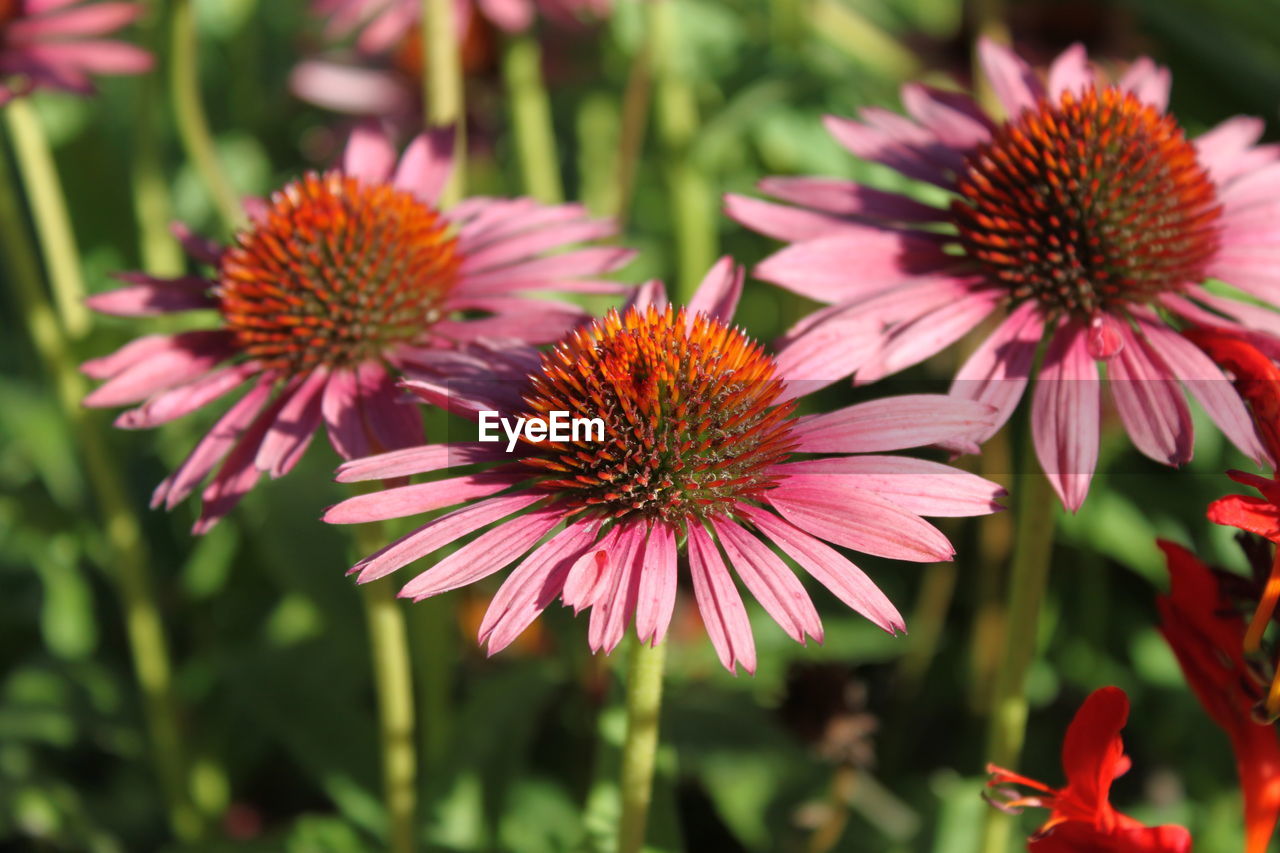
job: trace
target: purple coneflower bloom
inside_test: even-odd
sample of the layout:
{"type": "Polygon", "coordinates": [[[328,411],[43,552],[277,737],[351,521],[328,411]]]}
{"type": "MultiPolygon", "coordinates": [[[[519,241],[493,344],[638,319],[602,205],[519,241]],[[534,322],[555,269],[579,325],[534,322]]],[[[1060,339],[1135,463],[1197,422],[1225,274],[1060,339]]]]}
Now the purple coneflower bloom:
{"type": "Polygon", "coordinates": [[[762,262],[758,276],[829,305],[790,331],[779,358],[783,368],[814,379],[871,382],[928,358],[994,317],[1000,322],[957,372],[952,393],[991,403],[1000,411],[993,432],[1008,419],[1028,384],[1042,337],[1049,337],[1031,405],[1037,457],[1066,506],[1075,511],[1084,500],[1096,464],[1100,413],[1099,364],[1104,364],[1120,417],[1139,451],[1160,462],[1178,466],[1192,457],[1192,425],[1180,380],[1234,444],[1258,460],[1264,453],[1241,400],[1209,357],[1174,330],[1185,321],[1236,329],[1274,349],[1280,346],[1280,313],[1205,289],[1204,280],[1217,278],[1271,305],[1280,302],[1280,149],[1256,145],[1264,127],[1258,118],[1237,117],[1190,141],[1166,110],[1171,76],[1149,59],[1140,59],[1114,84],[1097,76],[1079,44],[1057,57],[1044,81],[1010,50],[986,40],[978,45],[983,67],[1007,119],[993,118],[965,95],[912,84],[902,90],[908,117],[869,107],[858,121],[829,117],[828,130],[852,153],[948,191],[951,202],[940,207],[844,181],[815,178],[769,178],[760,187],[795,207],[730,196],[727,209],[740,223],[794,244],[762,262]]]}
{"type": "Polygon", "coordinates": [[[875,584],[831,544],[883,557],[924,562],[952,559],[953,549],[945,537],[920,516],[977,516],[995,511],[1001,487],[945,464],[884,453],[942,442],[965,442],[989,428],[994,412],[987,404],[940,395],[917,395],[871,401],[826,414],[793,417],[794,394],[763,349],[730,323],[741,288],[741,273],[726,259],[712,269],[687,308],[668,306],[660,284],[645,285],[624,309],[573,332],[546,354],[507,350],[511,370],[459,379],[463,353],[444,353],[405,384],[425,400],[474,416],[486,410],[548,424],[556,411],[604,421],[603,440],[523,441],[510,454],[487,442],[428,445],[349,462],[339,469],[338,480],[352,482],[448,471],[447,479],[394,487],[349,499],[326,512],[327,522],[353,523],[408,516],[462,504],[355,565],[360,582],[375,581],[467,535],[489,528],[402,587],[400,596],[419,599],[468,585],[516,563],[491,603],[478,633],[491,654],[507,646],[557,597],[576,610],[591,609],[588,634],[592,650],[612,651],[633,619],[641,641],[661,643],[673,614],[682,552],[705,627],[724,667],[754,671],[757,656],[746,612],[729,567],[786,633],[798,641],[823,637],[819,614],[781,551],[848,605],[890,633],[904,629],[901,615],[875,584]]]}
{"type": "Polygon", "coordinates": [[[120,2],[82,3],[78,0],[0,0],[0,104],[37,88],[57,89],[84,94],[94,91],[89,74],[134,74],[148,71],[153,64],[150,54],[132,45],[100,38],[129,24],[143,13],[141,4],[120,2]]]}
{"type": "Polygon", "coordinates": [[[435,203],[452,165],[450,135],[439,133],[417,137],[400,159],[381,130],[363,125],[348,143],[342,167],[322,174],[309,173],[271,196],[245,205],[251,221],[230,246],[220,247],[181,231],[186,250],[212,272],[167,280],[134,273],[121,276],[128,286],[90,298],[93,309],[128,317],[213,309],[220,315],[216,328],[146,336],[82,367],[89,376],[106,381],[86,398],[86,405],[104,407],[142,403],[116,419],[123,428],[148,428],[167,422],[249,386],[155,493],[152,504],[173,508],[218,468],[203,494],[204,509],[195,529],[202,533],[233,507],[265,471],[278,478],[295,466],[322,423],[336,452],[347,459],[422,442],[422,427],[417,408],[400,404],[394,374],[436,351],[490,337],[545,344],[586,319],[578,306],[531,296],[534,291],[616,292],[620,285],[597,278],[628,261],[631,251],[602,245],[548,254],[615,233],[611,222],[593,219],[578,205],[545,206],[529,199],[471,198],[444,212],[435,203]]]}

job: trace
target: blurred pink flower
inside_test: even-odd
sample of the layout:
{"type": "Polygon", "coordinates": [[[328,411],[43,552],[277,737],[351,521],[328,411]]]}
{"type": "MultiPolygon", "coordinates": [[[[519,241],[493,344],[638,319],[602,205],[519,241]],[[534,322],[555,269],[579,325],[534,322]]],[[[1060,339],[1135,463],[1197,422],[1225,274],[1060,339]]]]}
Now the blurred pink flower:
{"type": "Polygon", "coordinates": [[[145,72],[153,66],[150,54],[132,45],[100,38],[130,24],[143,13],[145,7],[136,3],[112,2],[81,2],[77,0],[0,0],[0,104],[38,88],[56,89],[85,94],[94,92],[90,74],[133,74],[145,72]]]}
{"type": "Polygon", "coordinates": [[[399,595],[417,600],[468,585],[517,563],[495,596],[478,631],[491,654],[509,645],[557,597],[577,611],[590,608],[589,643],[594,651],[615,649],[633,617],[640,640],[656,644],[665,637],[676,599],[679,551],[686,552],[694,597],[723,666],[755,671],[753,634],[729,565],[774,620],[795,640],[822,639],[822,624],[805,588],[775,549],[779,549],[845,603],[890,633],[905,629],[899,612],[868,577],[827,542],[882,557],[923,562],[951,560],[954,552],[946,538],[920,516],[976,516],[996,511],[1000,486],[940,463],[882,453],[946,441],[964,441],[989,428],[993,412],[986,404],[939,395],[918,395],[871,401],[826,414],[792,418],[796,386],[788,387],[763,349],[730,323],[741,291],[742,274],[726,258],[711,270],[687,308],[672,308],[657,282],[644,286],[625,308],[568,335],[550,352],[505,350],[509,371],[463,373],[471,353],[443,352],[405,383],[424,400],[474,418],[485,409],[546,424],[553,411],[604,420],[603,440],[524,441],[510,450],[484,442],[427,445],[346,463],[338,471],[342,482],[391,479],[447,470],[446,479],[391,488],[349,499],[325,513],[331,523],[355,523],[414,515],[463,504],[356,564],[359,582],[373,581],[485,527],[490,528],[405,584],[399,595]]]}
{"type": "Polygon", "coordinates": [[[176,419],[248,385],[248,389],[155,492],[152,504],[173,508],[218,468],[203,493],[203,510],[194,530],[204,533],[266,473],[278,478],[296,465],[322,423],[336,452],[347,459],[422,442],[422,425],[415,405],[401,405],[393,374],[437,351],[491,337],[537,344],[556,340],[586,318],[576,305],[528,296],[531,291],[617,292],[621,286],[598,278],[628,261],[631,251],[605,246],[559,250],[614,235],[613,223],[592,218],[578,205],[545,206],[529,199],[471,198],[444,212],[434,205],[451,167],[451,137],[441,133],[416,138],[400,159],[381,130],[363,125],[349,141],[341,168],[295,180],[270,198],[245,204],[252,223],[225,249],[180,230],[187,252],[213,272],[167,280],[136,273],[121,275],[128,286],[90,298],[91,307],[108,314],[140,316],[214,308],[221,318],[216,328],[146,336],[83,366],[86,375],[106,381],[85,399],[86,406],[107,407],[143,403],[116,419],[120,428],[148,428],[176,419]]]}
{"type": "Polygon", "coordinates": [[[1000,322],[957,372],[951,393],[991,403],[1000,412],[991,434],[1009,418],[1028,384],[1042,337],[1049,336],[1030,415],[1039,459],[1065,505],[1075,511],[1085,499],[1097,459],[1100,410],[1099,363],[1104,363],[1119,415],[1139,451],[1160,462],[1178,466],[1192,457],[1192,421],[1179,379],[1232,441],[1256,460],[1265,456],[1242,402],[1210,358],[1172,329],[1170,318],[1238,330],[1273,351],[1280,347],[1280,313],[1205,290],[1202,281],[1217,277],[1272,306],[1280,300],[1280,149],[1257,145],[1264,123],[1238,116],[1190,142],[1166,111],[1171,75],[1148,59],[1140,59],[1113,85],[1096,76],[1079,44],[1059,55],[1043,80],[1010,50],[986,40],[979,45],[983,69],[1008,119],[991,118],[968,96],[912,84],[902,90],[908,118],[877,108],[864,109],[860,121],[830,117],[827,129],[852,153],[944,190],[951,198],[942,207],[844,181],[815,178],[768,178],[760,188],[796,207],[732,195],[727,200],[728,214],[751,228],[793,244],[762,262],[755,273],[794,292],[830,304],[790,330],[778,357],[784,369],[815,380],[871,382],[927,359],[996,316],[1000,322]]]}

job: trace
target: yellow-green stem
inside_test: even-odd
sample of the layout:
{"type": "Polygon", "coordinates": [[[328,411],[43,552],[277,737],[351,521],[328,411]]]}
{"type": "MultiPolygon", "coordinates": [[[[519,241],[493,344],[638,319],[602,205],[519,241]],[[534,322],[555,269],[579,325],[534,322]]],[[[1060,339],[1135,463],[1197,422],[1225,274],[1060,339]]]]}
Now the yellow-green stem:
{"type": "MultiPolygon", "coordinates": [[[[180,247],[168,229],[173,218],[170,197],[161,157],[159,109],[163,98],[161,77],[149,73],[138,80],[138,104],[135,122],[139,132],[134,135],[131,177],[135,216],[138,224],[140,254],[143,268],[147,273],[157,276],[178,276],[184,271],[185,261],[180,247]]],[[[159,53],[163,27],[161,2],[152,0],[140,24],[140,42],[159,53]]]]}
{"type": "MultiPolygon", "coordinates": [[[[1024,743],[1028,706],[1025,692],[1026,676],[1036,652],[1040,614],[1046,591],[1051,558],[1055,516],[1058,500],[1049,482],[1036,463],[1028,426],[1021,462],[1021,475],[1017,479],[1017,517],[1008,588],[1007,618],[988,725],[987,757],[990,763],[1015,770],[1024,743]]],[[[985,811],[980,853],[1008,853],[1013,817],[1005,812],[992,808],[985,811]]]]}
{"type": "Polygon", "coordinates": [[[115,584],[120,597],[127,638],[142,696],[152,751],[174,834],[185,842],[197,841],[203,834],[202,820],[191,802],[187,758],[173,686],[169,651],[154,590],[140,524],[122,484],[127,480],[104,439],[100,421],[80,404],[86,390],[77,363],[42,285],[38,265],[21,223],[24,217],[11,171],[0,151],[0,220],[7,224],[0,231],[0,246],[32,343],[53,384],[56,397],[72,429],[99,511],[115,584]]]}
{"type": "Polygon", "coordinates": [[[441,206],[448,208],[461,199],[464,192],[466,159],[464,88],[459,39],[457,35],[453,0],[422,0],[423,40],[426,59],[423,69],[424,113],[430,126],[455,127],[454,163],[452,176],[441,196],[441,206]]]}
{"type": "Polygon", "coordinates": [[[674,64],[677,51],[673,39],[675,29],[674,10],[670,0],[650,0],[648,5],[650,36],[654,53],[656,125],[666,164],[666,184],[671,203],[671,216],[676,248],[676,303],[688,302],[698,284],[715,259],[718,241],[717,224],[717,199],[709,177],[696,160],[695,143],[699,127],[698,105],[696,95],[687,78],[674,64]]]}
{"type": "MultiPolygon", "coordinates": [[[[388,816],[388,838],[390,853],[411,853],[416,847],[417,763],[415,737],[415,708],[407,628],[402,606],[395,596],[395,580],[383,579],[361,586],[369,630],[375,687],[377,693],[385,804],[388,816]]],[[[378,524],[366,524],[356,529],[357,544],[362,555],[371,553],[385,544],[378,524]]]]}
{"type": "Polygon", "coordinates": [[[66,333],[73,341],[81,338],[89,331],[91,319],[84,302],[86,293],[80,258],[61,183],[52,152],[38,115],[29,99],[20,97],[5,107],[4,112],[20,174],[41,239],[40,245],[56,309],[66,333]]]}
{"type": "Polygon", "coordinates": [[[621,806],[617,849],[618,853],[638,853],[643,849],[652,794],[655,761],[658,744],[665,655],[665,642],[652,647],[636,638],[633,642],[629,659],[626,684],[627,728],[623,747],[620,782],[621,806]]]}
{"type": "Polygon", "coordinates": [[[516,144],[526,193],[544,203],[556,204],[564,200],[564,192],[557,154],[555,134],[549,98],[542,72],[542,52],[536,36],[530,32],[509,36],[506,44],[503,63],[506,86],[516,144]]]}
{"type": "Polygon", "coordinates": [[[651,21],[645,25],[643,40],[631,63],[623,96],[616,167],[616,191],[614,216],[621,230],[629,217],[636,176],[643,149],[652,98],[655,31],[651,21]]]}
{"type": "Polygon", "coordinates": [[[182,144],[208,191],[224,227],[229,231],[237,230],[245,221],[243,209],[236,191],[220,162],[201,98],[198,68],[198,40],[192,0],[171,0],[169,75],[174,116],[182,144]]]}
{"type": "MultiPolygon", "coordinates": [[[[968,10],[972,28],[978,35],[1002,44],[1008,44],[1011,39],[1011,33],[1004,19],[1004,0],[968,0],[968,10]]],[[[982,69],[977,52],[977,40],[973,46],[973,56],[972,63],[976,97],[981,106],[990,114],[999,117],[1005,113],[982,69]]]]}

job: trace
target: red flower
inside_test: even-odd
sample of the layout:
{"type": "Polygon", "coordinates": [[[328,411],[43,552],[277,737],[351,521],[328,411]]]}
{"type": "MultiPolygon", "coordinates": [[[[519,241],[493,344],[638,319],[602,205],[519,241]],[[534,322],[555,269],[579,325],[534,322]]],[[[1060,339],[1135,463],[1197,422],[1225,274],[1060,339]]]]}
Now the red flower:
{"type": "Polygon", "coordinates": [[[1217,575],[1186,549],[1161,540],[1171,579],[1171,593],[1157,599],[1161,617],[1160,629],[1178,659],[1188,683],[1211,718],[1226,731],[1231,741],[1245,802],[1246,853],[1265,853],[1280,814],[1280,742],[1272,725],[1258,723],[1254,714],[1261,692],[1244,654],[1245,622],[1224,591],[1217,575]]]}
{"type": "Polygon", "coordinates": [[[1128,719],[1129,703],[1126,694],[1117,687],[1104,687],[1092,693],[1077,713],[1067,731],[1063,744],[1062,761],[1067,780],[1066,786],[1058,790],[990,764],[988,787],[1010,784],[1026,786],[1041,793],[1028,796],[1012,795],[996,805],[1002,808],[1042,807],[1052,809],[1049,818],[1029,840],[1028,850],[1039,853],[1184,853],[1192,848],[1188,830],[1178,826],[1148,827],[1114,809],[1108,800],[1111,783],[1130,768],[1130,760],[1124,753],[1120,732],[1128,719]]]}

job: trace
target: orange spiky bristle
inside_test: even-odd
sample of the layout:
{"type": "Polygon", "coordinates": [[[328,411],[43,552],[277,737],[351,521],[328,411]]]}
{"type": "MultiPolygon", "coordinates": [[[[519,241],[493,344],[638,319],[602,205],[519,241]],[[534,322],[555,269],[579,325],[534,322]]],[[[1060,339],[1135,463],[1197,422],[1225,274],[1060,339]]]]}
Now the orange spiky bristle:
{"type": "Polygon", "coordinates": [[[1215,187],[1175,120],[1127,92],[1108,88],[1076,95],[1065,91],[1057,105],[1045,101],[1008,123],[968,158],[951,208],[966,253],[994,279],[1006,285],[1014,301],[1039,299],[1047,310],[1086,316],[1132,304],[1139,304],[1202,279],[1207,262],[1218,248],[1220,211],[1215,187]]]}
{"type": "Polygon", "coordinates": [[[312,173],[274,193],[264,218],[241,233],[222,257],[216,291],[226,327],[233,331],[244,353],[270,368],[295,373],[320,365],[343,366],[382,356],[392,346],[421,339],[424,331],[440,317],[443,305],[456,280],[460,257],[446,218],[408,192],[386,185],[372,185],[336,171],[321,175],[312,173]]]}

